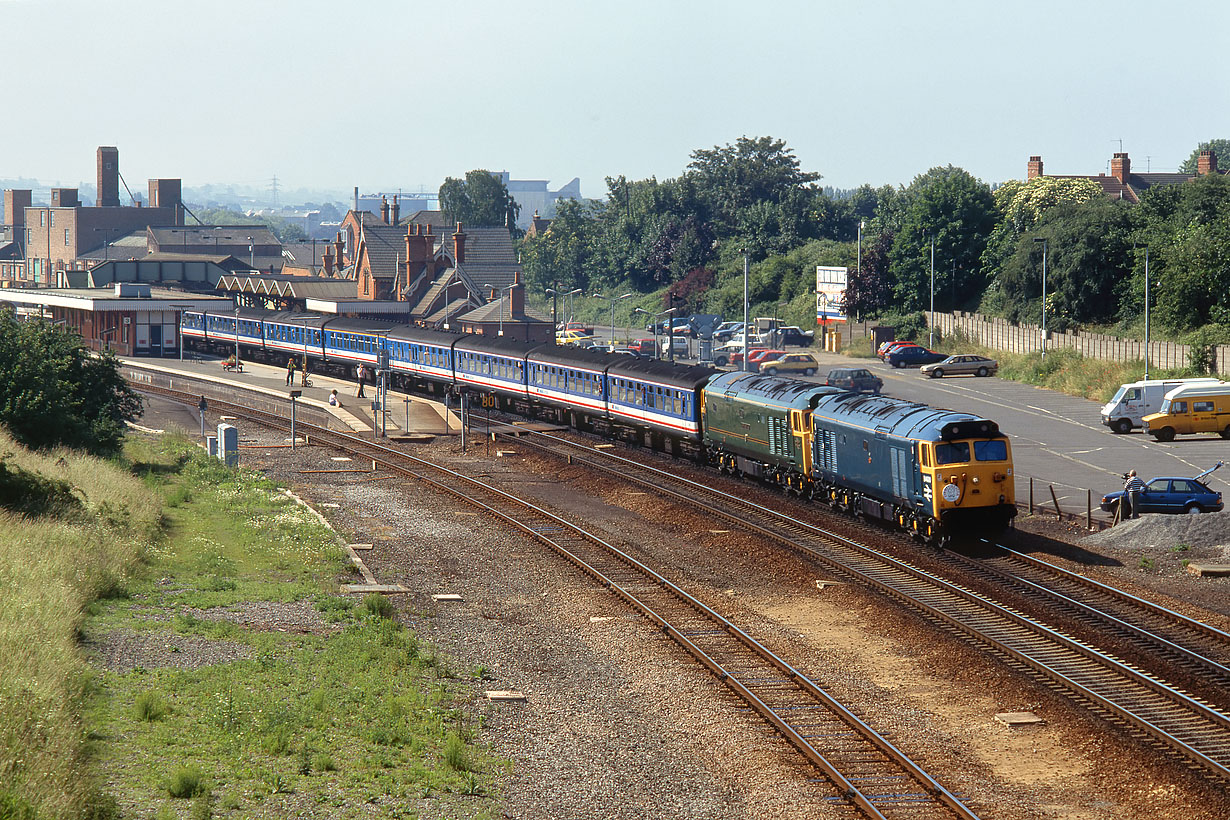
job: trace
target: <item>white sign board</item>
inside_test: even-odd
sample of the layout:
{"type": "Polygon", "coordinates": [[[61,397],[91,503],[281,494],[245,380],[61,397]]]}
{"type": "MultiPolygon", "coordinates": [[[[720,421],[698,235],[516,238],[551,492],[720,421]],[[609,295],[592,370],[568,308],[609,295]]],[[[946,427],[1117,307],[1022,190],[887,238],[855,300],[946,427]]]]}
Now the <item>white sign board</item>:
{"type": "Polygon", "coordinates": [[[845,297],[848,273],[848,267],[831,267],[817,266],[817,324],[822,325],[832,322],[846,321],[845,308],[845,297]]]}

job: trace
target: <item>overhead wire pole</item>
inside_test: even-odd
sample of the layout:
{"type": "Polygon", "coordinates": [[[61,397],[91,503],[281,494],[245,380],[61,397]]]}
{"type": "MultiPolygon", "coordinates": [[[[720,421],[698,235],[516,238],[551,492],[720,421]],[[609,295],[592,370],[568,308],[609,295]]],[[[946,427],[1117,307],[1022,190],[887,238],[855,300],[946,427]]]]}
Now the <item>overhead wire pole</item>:
{"type": "Polygon", "coordinates": [[[743,351],[742,370],[749,371],[748,354],[749,328],[749,256],[746,248],[743,248],[743,286],[744,284],[743,303],[744,312],[743,321],[743,351]]]}

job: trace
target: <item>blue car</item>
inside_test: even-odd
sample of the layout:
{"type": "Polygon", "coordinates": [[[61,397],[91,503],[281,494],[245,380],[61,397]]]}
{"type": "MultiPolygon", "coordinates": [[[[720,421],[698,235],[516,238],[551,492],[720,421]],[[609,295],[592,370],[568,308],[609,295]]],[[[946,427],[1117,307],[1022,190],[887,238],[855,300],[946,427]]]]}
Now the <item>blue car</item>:
{"type": "Polygon", "coordinates": [[[941,361],[948,358],[946,354],[934,352],[920,346],[903,346],[894,350],[887,355],[885,361],[895,368],[916,367],[941,361]]]}
{"type": "MultiPolygon", "coordinates": [[[[1193,478],[1181,477],[1156,477],[1146,482],[1146,489],[1138,495],[1140,513],[1191,514],[1222,511],[1223,507],[1222,494],[1211,489],[1201,480],[1223,465],[1219,461],[1213,468],[1193,478]]],[[[1118,491],[1103,495],[1100,506],[1103,511],[1114,513],[1126,492],[1118,491]]]]}

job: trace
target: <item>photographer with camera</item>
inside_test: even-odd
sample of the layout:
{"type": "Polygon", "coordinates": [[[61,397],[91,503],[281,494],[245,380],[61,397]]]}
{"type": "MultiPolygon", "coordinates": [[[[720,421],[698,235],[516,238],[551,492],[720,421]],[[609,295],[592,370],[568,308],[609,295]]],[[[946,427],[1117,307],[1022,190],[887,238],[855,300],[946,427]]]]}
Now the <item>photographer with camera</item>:
{"type": "Polygon", "coordinates": [[[1133,469],[1124,475],[1125,482],[1124,487],[1125,494],[1124,498],[1128,505],[1127,509],[1123,511],[1122,518],[1139,518],[1139,496],[1146,488],[1145,482],[1137,476],[1137,470],[1133,469]]]}

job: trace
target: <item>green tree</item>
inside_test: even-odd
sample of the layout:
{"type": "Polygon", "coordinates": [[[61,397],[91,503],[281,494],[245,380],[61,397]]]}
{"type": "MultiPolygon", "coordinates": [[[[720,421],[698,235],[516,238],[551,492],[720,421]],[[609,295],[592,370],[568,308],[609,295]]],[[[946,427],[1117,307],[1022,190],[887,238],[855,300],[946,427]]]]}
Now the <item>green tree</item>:
{"type": "Polygon", "coordinates": [[[109,351],[97,357],[85,349],[80,336],[40,320],[19,322],[9,310],[0,312],[0,422],[23,444],[36,450],[61,446],[105,456],[118,452],[127,423],[142,414],[142,400],[120,376],[117,359],[109,351]]]}
{"type": "Polygon", "coordinates": [[[952,310],[982,292],[985,285],[979,261],[998,218],[989,187],[962,169],[950,165],[932,169],[916,178],[903,194],[904,206],[900,223],[890,255],[895,297],[901,310],[920,310],[929,307],[931,283],[931,243],[934,238],[936,279],[935,304],[937,310],[952,310]]]}
{"type": "Polygon", "coordinates": [[[520,206],[511,195],[499,177],[488,171],[479,169],[467,172],[464,180],[448,177],[439,189],[440,208],[452,221],[475,227],[513,227],[520,212],[520,206]]]}
{"type": "MultiPolygon", "coordinates": [[[[703,217],[718,223],[730,233],[739,229],[741,212],[758,204],[767,203],[783,207],[791,212],[786,221],[792,220],[806,200],[797,195],[821,177],[818,173],[802,171],[798,160],[782,140],[766,137],[750,138],[741,136],[734,145],[716,146],[712,149],[698,149],[692,153],[688,173],[706,207],[703,217]]],[[[752,222],[763,221],[763,217],[752,217],[752,222]]]]}
{"type": "Polygon", "coordinates": [[[558,203],[556,215],[547,231],[537,237],[523,239],[519,246],[521,262],[529,284],[540,290],[547,288],[566,291],[578,287],[588,290],[591,286],[591,278],[589,274],[599,250],[598,235],[598,222],[593,213],[593,206],[576,200],[563,200],[558,203]]]}
{"type": "Polygon", "coordinates": [[[1230,168],[1230,140],[1224,139],[1212,139],[1206,142],[1201,142],[1197,147],[1179,167],[1179,173],[1192,174],[1197,173],[1199,155],[1202,150],[1211,149],[1214,153],[1221,169],[1230,168]]]}

